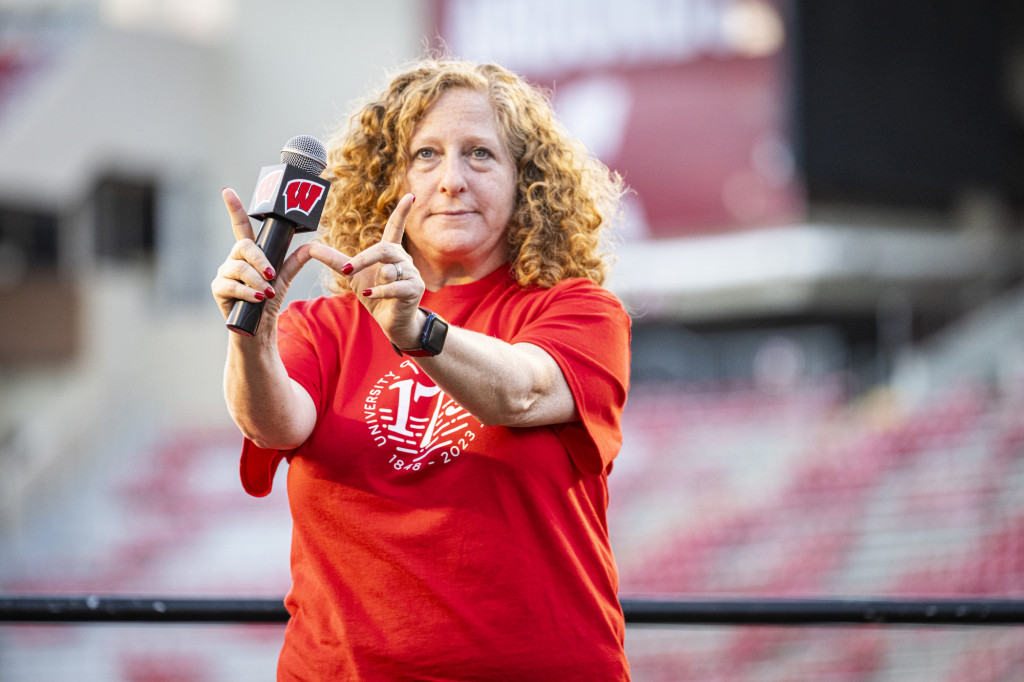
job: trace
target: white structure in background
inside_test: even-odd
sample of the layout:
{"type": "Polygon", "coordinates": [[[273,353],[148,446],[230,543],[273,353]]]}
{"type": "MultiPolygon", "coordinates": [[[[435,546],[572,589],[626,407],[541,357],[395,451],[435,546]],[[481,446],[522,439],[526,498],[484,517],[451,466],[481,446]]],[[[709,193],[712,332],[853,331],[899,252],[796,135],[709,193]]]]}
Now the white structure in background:
{"type": "MultiPolygon", "coordinates": [[[[342,121],[352,101],[394,67],[419,53],[426,6],[414,0],[350,3],[313,0],[297,5],[269,0],[0,0],[0,51],[22,57],[32,65],[0,112],[0,204],[57,216],[58,277],[70,281],[65,309],[72,306],[79,334],[71,359],[42,367],[0,366],[0,460],[7,472],[0,483],[0,530],[15,525],[22,505],[58,470],[74,477],[77,466],[87,466],[92,453],[111,449],[120,434],[177,424],[229,424],[219,389],[226,331],[209,298],[209,282],[233,240],[220,198],[221,187],[234,186],[243,196],[251,192],[261,166],[278,162],[281,145],[297,133],[323,137],[342,121]],[[151,184],[155,196],[153,256],[143,262],[108,262],[98,255],[96,184],[109,175],[151,184]]],[[[296,295],[316,293],[318,276],[311,267],[295,285],[296,295]]],[[[0,249],[3,263],[18,263],[16,247],[0,249]]],[[[40,320],[5,320],[12,330],[40,320]]],[[[2,280],[8,294],[20,284],[15,277],[2,280]]]]}

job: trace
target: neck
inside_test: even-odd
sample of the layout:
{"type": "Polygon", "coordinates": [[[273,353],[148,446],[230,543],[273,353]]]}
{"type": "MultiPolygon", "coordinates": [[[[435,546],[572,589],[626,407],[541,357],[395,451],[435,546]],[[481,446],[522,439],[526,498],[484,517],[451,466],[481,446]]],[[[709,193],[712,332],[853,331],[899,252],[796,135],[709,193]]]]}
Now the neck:
{"type": "Polygon", "coordinates": [[[446,286],[465,284],[482,279],[493,272],[504,263],[508,263],[506,253],[493,253],[488,258],[470,263],[462,261],[438,262],[426,258],[411,247],[410,252],[427,290],[435,292],[446,286]]]}

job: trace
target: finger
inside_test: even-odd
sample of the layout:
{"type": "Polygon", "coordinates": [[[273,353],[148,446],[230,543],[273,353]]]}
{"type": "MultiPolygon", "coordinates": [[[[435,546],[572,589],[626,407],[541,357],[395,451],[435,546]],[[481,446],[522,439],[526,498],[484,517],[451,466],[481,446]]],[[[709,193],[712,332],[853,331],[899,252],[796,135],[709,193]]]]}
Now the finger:
{"type": "Polygon", "coordinates": [[[214,297],[220,301],[226,301],[231,306],[235,300],[242,300],[257,303],[263,301],[268,298],[272,298],[266,292],[249,287],[245,283],[238,281],[219,277],[212,282],[211,287],[214,297]]]}
{"type": "Polygon", "coordinates": [[[317,243],[308,244],[308,257],[319,261],[333,270],[342,274],[348,274],[352,272],[352,268],[346,268],[353,260],[339,251],[323,244],[317,243]]]}
{"type": "Polygon", "coordinates": [[[404,235],[405,223],[415,200],[415,196],[409,192],[401,198],[395,210],[391,215],[384,229],[381,241],[401,244],[404,235]]]}
{"type": "Polygon", "coordinates": [[[363,294],[366,298],[377,299],[389,298],[407,300],[419,300],[422,296],[424,287],[417,269],[411,261],[406,260],[384,263],[376,271],[372,289],[364,289],[363,294]],[[402,278],[397,278],[400,273],[402,278]]]}
{"type": "Polygon", "coordinates": [[[222,308],[232,306],[236,300],[242,300],[256,302],[275,297],[276,291],[245,261],[234,259],[230,259],[220,266],[216,277],[211,284],[212,291],[222,308]]]}
{"type": "MultiPolygon", "coordinates": [[[[259,277],[258,273],[241,260],[224,263],[218,271],[218,275],[211,284],[212,291],[227,316],[236,300],[243,300],[256,303],[285,295],[292,281],[305,264],[310,260],[308,253],[308,244],[303,244],[293,251],[285,260],[275,281],[276,287],[271,286],[259,277]]],[[[277,311],[279,307],[269,306],[265,310],[265,315],[270,311],[277,311]]]]}
{"type": "Polygon", "coordinates": [[[255,240],[255,234],[253,230],[251,222],[241,201],[236,192],[229,188],[225,188],[222,192],[222,198],[229,212],[232,223],[232,227],[236,241],[246,239],[255,240]]]}
{"type": "Polygon", "coordinates": [[[375,285],[387,284],[409,278],[408,272],[406,268],[406,264],[401,261],[384,263],[376,270],[374,281],[375,285]]]}
{"type": "Polygon", "coordinates": [[[423,293],[423,289],[417,282],[409,280],[403,280],[380,284],[376,284],[370,288],[365,288],[360,292],[363,297],[369,299],[398,299],[404,301],[419,301],[423,293]]]}
{"type": "MultiPolygon", "coordinates": [[[[268,292],[268,290],[272,291],[263,273],[262,274],[248,262],[242,259],[230,258],[218,269],[218,276],[227,279],[239,282],[258,291],[268,292]]],[[[247,242],[239,242],[239,244],[244,244],[247,242]]]]}
{"type": "MultiPolygon", "coordinates": [[[[341,270],[342,274],[353,275],[376,265],[380,266],[402,262],[409,263],[409,256],[400,245],[390,242],[381,241],[352,257],[348,265],[341,270]]],[[[394,271],[389,268],[388,274],[394,271]]],[[[378,271],[378,277],[382,274],[378,271]]]]}
{"type": "Polygon", "coordinates": [[[275,278],[276,274],[270,262],[263,250],[250,239],[247,238],[242,240],[237,241],[230,254],[230,258],[241,260],[246,262],[252,266],[257,272],[261,273],[262,279],[269,281],[275,278]]]}
{"type": "Polygon", "coordinates": [[[419,279],[419,274],[413,262],[409,260],[398,260],[381,266],[380,270],[382,278],[382,283],[388,283],[399,282],[419,279]]]}
{"type": "Polygon", "coordinates": [[[311,244],[306,243],[299,246],[286,258],[275,281],[279,289],[286,289],[294,278],[302,268],[311,258],[309,252],[311,244]]]}

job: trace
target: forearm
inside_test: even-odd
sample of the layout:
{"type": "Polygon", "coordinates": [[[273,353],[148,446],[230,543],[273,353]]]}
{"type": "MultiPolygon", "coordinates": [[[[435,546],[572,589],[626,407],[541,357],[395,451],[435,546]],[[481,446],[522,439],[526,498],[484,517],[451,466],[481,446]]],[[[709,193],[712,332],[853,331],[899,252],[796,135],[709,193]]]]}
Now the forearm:
{"type": "Polygon", "coordinates": [[[416,358],[417,363],[438,386],[484,424],[522,427],[569,422],[577,418],[576,406],[570,389],[557,363],[545,351],[531,344],[510,344],[496,338],[452,326],[449,331],[442,353],[435,357],[416,358]]]}
{"type": "Polygon", "coordinates": [[[304,442],[312,431],[316,418],[315,406],[308,394],[290,378],[279,356],[273,334],[261,334],[251,338],[231,334],[224,374],[224,392],[230,414],[242,433],[260,447],[279,449],[290,449],[304,442]]]}

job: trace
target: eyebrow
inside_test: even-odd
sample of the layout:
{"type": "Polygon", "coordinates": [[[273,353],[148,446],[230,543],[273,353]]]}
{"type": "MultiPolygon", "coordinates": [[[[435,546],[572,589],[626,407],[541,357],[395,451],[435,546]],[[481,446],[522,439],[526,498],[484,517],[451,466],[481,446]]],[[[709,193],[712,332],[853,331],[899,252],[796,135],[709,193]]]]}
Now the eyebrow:
{"type": "MultiPolygon", "coordinates": [[[[494,138],[474,135],[459,140],[461,146],[468,146],[478,145],[492,147],[497,146],[503,148],[503,144],[499,137],[494,138]]],[[[435,136],[413,136],[410,140],[410,147],[425,144],[436,144],[439,139],[435,136]]]]}

